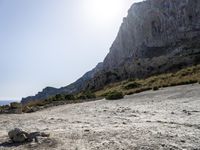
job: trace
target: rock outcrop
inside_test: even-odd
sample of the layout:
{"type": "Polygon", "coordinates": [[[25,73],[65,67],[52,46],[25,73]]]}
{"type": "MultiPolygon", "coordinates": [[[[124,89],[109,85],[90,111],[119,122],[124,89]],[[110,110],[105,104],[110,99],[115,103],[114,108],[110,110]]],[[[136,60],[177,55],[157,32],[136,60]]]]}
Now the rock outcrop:
{"type": "Polygon", "coordinates": [[[170,72],[178,70],[182,68],[200,63],[200,0],[146,0],[146,1],[138,3],[132,5],[128,12],[128,16],[124,18],[118,34],[110,49],[110,51],[103,62],[99,64],[96,68],[86,74],[77,81],[66,87],[59,89],[47,89],[33,97],[23,99],[22,102],[26,102],[30,100],[39,100],[58,93],[74,93],[86,89],[93,90],[97,90],[110,83],[129,78],[143,78],[152,75],[166,72],[170,72]]]}
{"type": "Polygon", "coordinates": [[[135,61],[141,58],[151,58],[158,57],[162,55],[167,55],[171,52],[177,50],[171,47],[176,47],[179,42],[186,40],[190,40],[195,37],[199,36],[200,24],[200,1],[196,0],[147,0],[147,1],[135,4],[130,8],[128,12],[128,16],[124,19],[119,32],[115,41],[110,49],[110,53],[106,57],[103,64],[104,69],[109,69],[118,68],[125,60],[130,58],[135,61]],[[170,52],[168,46],[170,48],[170,52]]]}

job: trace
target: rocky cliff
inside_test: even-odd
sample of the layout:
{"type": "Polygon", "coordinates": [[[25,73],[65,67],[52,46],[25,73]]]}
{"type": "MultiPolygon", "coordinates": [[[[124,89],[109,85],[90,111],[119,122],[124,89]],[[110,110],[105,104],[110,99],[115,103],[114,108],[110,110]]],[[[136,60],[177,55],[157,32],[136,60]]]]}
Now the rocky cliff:
{"type": "Polygon", "coordinates": [[[175,71],[185,67],[200,63],[200,0],[146,0],[146,1],[135,4],[128,10],[128,16],[124,18],[118,34],[110,49],[109,53],[106,57],[103,63],[103,70],[95,75],[88,83],[87,88],[96,90],[101,88],[106,84],[119,80],[130,78],[142,78],[161,73],[175,71]]]}
{"type": "Polygon", "coordinates": [[[174,71],[192,65],[200,63],[200,0],[146,0],[146,1],[134,4],[128,11],[128,16],[124,18],[118,34],[110,49],[110,51],[103,62],[94,69],[86,74],[76,82],[66,87],[60,89],[48,88],[35,96],[23,99],[23,102],[34,99],[41,99],[58,93],[69,92],[77,92],[84,89],[97,90],[101,88],[105,85],[113,82],[129,78],[143,78],[155,74],[174,71]]]}
{"type": "Polygon", "coordinates": [[[113,67],[119,67],[119,65],[123,63],[125,59],[130,58],[134,58],[134,60],[141,58],[148,58],[157,57],[161,55],[169,54],[169,51],[167,51],[166,47],[175,46],[179,42],[186,39],[186,40],[191,39],[199,35],[200,23],[200,1],[196,0],[147,0],[147,1],[135,4],[131,7],[128,13],[128,16],[124,19],[117,37],[112,46],[109,53],[105,59],[104,64],[104,69],[113,69],[113,67]]]}

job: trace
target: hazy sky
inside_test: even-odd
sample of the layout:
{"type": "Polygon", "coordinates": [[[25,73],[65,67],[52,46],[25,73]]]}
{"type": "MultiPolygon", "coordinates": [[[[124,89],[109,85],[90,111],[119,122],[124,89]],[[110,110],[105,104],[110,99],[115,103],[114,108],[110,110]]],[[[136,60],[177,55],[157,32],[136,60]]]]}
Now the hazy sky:
{"type": "Polygon", "coordinates": [[[127,11],[133,3],[140,0],[0,0],[0,83],[0,100],[7,99],[20,99],[27,96],[34,95],[47,86],[58,87],[65,86],[73,82],[80,77],[86,72],[95,67],[97,63],[102,61],[108,52],[110,47],[116,36],[123,17],[127,16],[127,11]]]}

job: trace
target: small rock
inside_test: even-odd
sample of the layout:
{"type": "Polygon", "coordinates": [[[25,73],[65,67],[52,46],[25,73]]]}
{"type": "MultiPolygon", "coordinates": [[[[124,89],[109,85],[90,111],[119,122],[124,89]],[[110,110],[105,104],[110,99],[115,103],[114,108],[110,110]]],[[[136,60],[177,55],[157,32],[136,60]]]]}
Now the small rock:
{"type": "Polygon", "coordinates": [[[128,123],[124,122],[122,123],[125,125],[128,123]]]}
{"type": "Polygon", "coordinates": [[[180,142],[185,143],[186,141],[185,140],[181,140],[180,142]]]}
{"type": "Polygon", "coordinates": [[[84,132],[89,132],[90,130],[89,129],[85,129],[84,132]]]}

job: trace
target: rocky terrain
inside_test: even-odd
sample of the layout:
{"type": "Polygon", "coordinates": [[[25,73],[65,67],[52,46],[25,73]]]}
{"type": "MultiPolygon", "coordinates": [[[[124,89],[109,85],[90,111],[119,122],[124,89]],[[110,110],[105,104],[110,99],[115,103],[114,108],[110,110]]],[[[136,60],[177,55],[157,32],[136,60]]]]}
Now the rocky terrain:
{"type": "Polygon", "coordinates": [[[132,5],[128,12],[128,16],[124,18],[118,34],[110,49],[110,51],[103,62],[98,64],[95,68],[87,73],[77,81],[68,86],[57,89],[49,87],[40,92],[35,96],[33,96],[22,99],[23,103],[33,100],[40,100],[59,93],[76,93],[84,89],[93,90],[98,90],[110,83],[130,78],[144,78],[156,74],[167,72],[173,72],[185,67],[195,65],[200,63],[200,46],[199,42],[200,32],[200,0],[147,0],[146,1],[138,3],[132,5]]]}
{"type": "Polygon", "coordinates": [[[189,85],[173,87],[161,89],[158,91],[149,91],[125,97],[124,99],[112,101],[102,100],[77,104],[72,104],[54,107],[34,113],[28,114],[4,115],[0,115],[0,150],[23,150],[27,149],[40,150],[46,149],[65,150],[106,150],[104,149],[113,150],[164,150],[200,150],[200,91],[200,84],[192,84],[194,85],[189,85]],[[50,134],[50,136],[38,143],[34,141],[21,144],[14,144],[9,142],[8,132],[15,128],[21,128],[29,133],[36,132],[50,134]]]}

